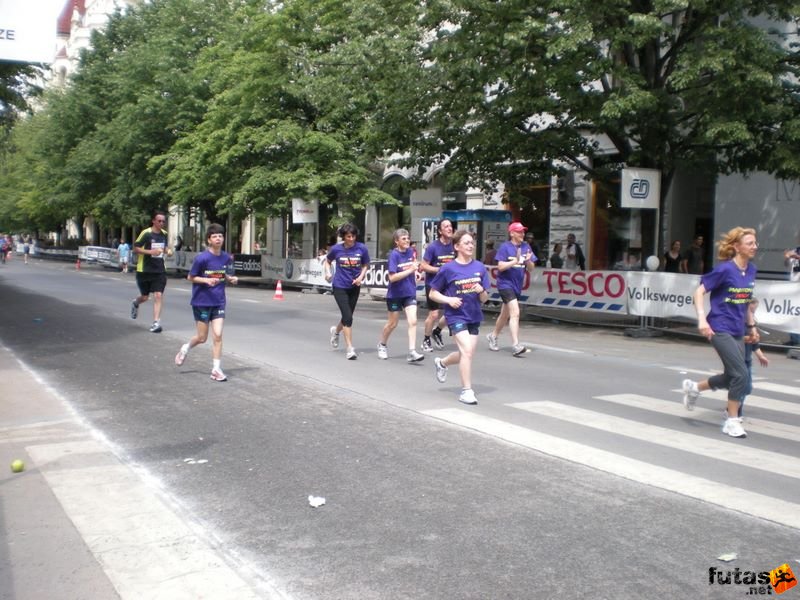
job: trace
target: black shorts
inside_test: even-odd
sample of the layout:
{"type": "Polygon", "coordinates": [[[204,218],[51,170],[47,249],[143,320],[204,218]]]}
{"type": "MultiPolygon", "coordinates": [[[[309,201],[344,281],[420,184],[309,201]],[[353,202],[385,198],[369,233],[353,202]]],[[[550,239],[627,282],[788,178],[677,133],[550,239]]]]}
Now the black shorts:
{"type": "Polygon", "coordinates": [[[507,304],[515,300],[519,301],[520,297],[514,290],[505,288],[503,289],[498,289],[498,292],[503,303],[507,304]]]}
{"type": "Polygon", "coordinates": [[[426,303],[427,307],[429,311],[441,310],[441,304],[431,300],[430,295],[431,288],[427,286],[425,287],[426,303]]]}
{"type": "Polygon", "coordinates": [[[148,296],[152,293],[163,293],[166,287],[167,280],[166,273],[137,272],[136,277],[137,285],[142,296],[148,296]]]}

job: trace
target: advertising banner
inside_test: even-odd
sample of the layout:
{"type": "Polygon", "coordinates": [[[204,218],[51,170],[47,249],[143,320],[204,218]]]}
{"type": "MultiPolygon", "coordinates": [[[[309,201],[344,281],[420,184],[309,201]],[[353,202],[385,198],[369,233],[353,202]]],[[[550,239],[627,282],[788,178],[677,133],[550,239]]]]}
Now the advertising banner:
{"type": "Polygon", "coordinates": [[[318,208],[319,204],[317,200],[313,200],[305,201],[299,198],[292,198],[292,224],[318,223],[318,208]]]}

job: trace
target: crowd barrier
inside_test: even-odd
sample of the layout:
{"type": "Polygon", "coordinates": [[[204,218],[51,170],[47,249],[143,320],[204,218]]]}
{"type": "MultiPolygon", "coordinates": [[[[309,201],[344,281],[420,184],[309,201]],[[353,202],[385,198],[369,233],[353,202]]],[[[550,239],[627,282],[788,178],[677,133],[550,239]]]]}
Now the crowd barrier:
{"type": "MultiPolygon", "coordinates": [[[[533,307],[579,310],[590,313],[654,319],[678,319],[691,322],[696,320],[693,295],[700,282],[700,276],[656,272],[630,271],[578,271],[538,268],[525,274],[521,303],[533,307]]],[[[257,279],[268,284],[282,282],[283,286],[329,288],[330,284],[324,280],[324,263],[318,259],[285,259],[255,254],[234,254],[236,275],[257,279]]],[[[800,283],[758,280],[755,293],[759,300],[756,318],[761,325],[777,331],[790,332],[800,331],[800,283]]],[[[381,290],[388,286],[387,260],[371,261],[363,285],[365,289],[381,290]]],[[[80,247],[79,252],[81,259],[118,267],[117,251],[101,247],[80,247]]],[[[178,251],[164,260],[167,270],[174,272],[188,272],[197,252],[178,251]]],[[[500,300],[496,287],[497,268],[487,267],[492,285],[490,296],[492,300],[500,300]]],[[[424,298],[424,285],[418,283],[418,295],[424,298]]]]}

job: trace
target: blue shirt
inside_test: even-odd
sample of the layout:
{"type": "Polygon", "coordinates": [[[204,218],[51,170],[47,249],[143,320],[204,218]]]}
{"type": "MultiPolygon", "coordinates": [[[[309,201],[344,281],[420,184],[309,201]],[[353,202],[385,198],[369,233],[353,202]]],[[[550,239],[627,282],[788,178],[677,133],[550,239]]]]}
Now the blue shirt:
{"type": "Polygon", "coordinates": [[[462,299],[462,305],[458,308],[453,308],[447,304],[443,304],[446,323],[450,326],[456,323],[480,323],[484,319],[479,295],[475,289],[476,285],[480,284],[484,290],[488,290],[490,285],[489,277],[484,264],[476,260],[472,260],[469,264],[464,264],[454,261],[444,264],[434,278],[430,287],[449,297],[458,297],[462,299]]]}
{"type": "MultiPolygon", "coordinates": [[[[388,272],[391,274],[399,273],[413,268],[412,266],[415,259],[415,250],[410,247],[403,252],[396,248],[391,251],[388,258],[388,272]]],[[[386,298],[396,299],[416,296],[416,281],[414,275],[410,275],[394,283],[389,282],[386,298]]]]}
{"type": "Polygon", "coordinates": [[[354,287],[353,280],[357,278],[360,274],[362,265],[369,265],[370,259],[367,247],[362,242],[356,242],[349,248],[345,248],[343,243],[336,244],[329,251],[327,255],[327,261],[335,265],[335,272],[332,281],[332,287],[348,289],[354,287]]]}
{"type": "Polygon", "coordinates": [[[710,311],[706,321],[715,332],[725,332],[737,337],[745,335],[748,308],[753,296],[757,269],[752,263],[748,263],[747,267],[743,274],[741,270],[732,259],[719,264],[710,272],[701,277],[701,283],[710,294],[710,311]]]}
{"type": "Polygon", "coordinates": [[[231,255],[223,251],[218,256],[207,250],[196,256],[191,266],[190,275],[194,277],[201,277],[222,280],[217,285],[211,286],[204,283],[193,282],[190,305],[200,307],[219,307],[224,308],[226,304],[225,281],[226,266],[231,263],[233,259],[231,255]]]}
{"type": "MultiPolygon", "coordinates": [[[[506,270],[497,269],[497,289],[509,289],[514,291],[517,296],[521,294],[527,262],[531,262],[537,260],[536,256],[532,255],[530,260],[522,264],[518,263],[506,270]]],[[[503,243],[497,251],[495,258],[498,263],[507,261],[512,258],[516,258],[518,247],[520,251],[519,255],[522,256],[533,252],[529,244],[523,241],[519,247],[515,246],[510,240],[503,243]]]]}
{"type": "MultiPolygon", "coordinates": [[[[439,267],[454,260],[456,256],[452,242],[448,244],[443,244],[438,238],[426,246],[423,258],[430,266],[439,267]]],[[[436,275],[426,273],[426,285],[430,285],[427,283],[436,275]]]]}

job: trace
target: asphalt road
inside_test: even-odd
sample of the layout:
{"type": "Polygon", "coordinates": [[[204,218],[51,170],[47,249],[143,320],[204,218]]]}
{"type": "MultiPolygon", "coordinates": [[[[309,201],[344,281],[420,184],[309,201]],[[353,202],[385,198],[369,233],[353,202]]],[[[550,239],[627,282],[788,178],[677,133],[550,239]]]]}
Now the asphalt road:
{"type": "Polygon", "coordinates": [[[663,338],[634,340],[614,330],[526,322],[521,339],[534,350],[515,360],[506,334],[502,352],[490,354],[482,338],[474,370],[478,407],[459,405],[457,372],[443,386],[435,382],[431,355],[420,365],[406,365],[403,323],[390,341],[390,361],[378,361],[373,348],[385,315],[383,303],[361,298],[354,326],[357,362],[328,347],[328,330],[338,315],[332,297],[284,290],[284,301],[275,301],[271,290],[249,287],[230,288],[223,363],[229,382],[210,382],[210,346],[195,349],[180,370],[172,364],[176,350],[193,332],[187,281],[170,279],[160,334],[149,334],[150,306],[144,305],[136,322],[129,319],[129,301],[135,294],[134,276],[37,261],[27,267],[14,260],[0,270],[0,340],[55,389],[112,445],[117,455],[153,480],[174,499],[177,514],[207,531],[252,581],[267,580],[287,597],[300,599],[732,597],[747,590],[709,584],[708,568],[767,571],[789,561],[799,571],[800,413],[798,363],[773,353],[770,369],[757,371],[756,393],[747,416],[755,421],[746,440],[730,440],[719,433],[722,399],[703,398],[696,413],[681,413],[678,389],[685,372],[716,370],[718,360],[708,345],[663,338]],[[310,508],[308,495],[325,496],[325,506],[310,508]],[[721,563],[718,555],[737,553],[737,563],[721,563]]]}

